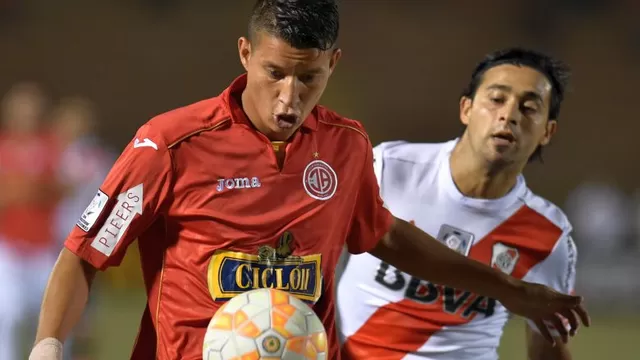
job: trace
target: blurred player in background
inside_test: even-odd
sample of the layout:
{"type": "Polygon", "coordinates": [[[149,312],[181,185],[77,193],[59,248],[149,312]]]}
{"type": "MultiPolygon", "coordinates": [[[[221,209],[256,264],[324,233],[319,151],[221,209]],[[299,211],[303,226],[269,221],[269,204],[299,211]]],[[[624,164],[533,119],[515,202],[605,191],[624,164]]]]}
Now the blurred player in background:
{"type": "MultiPolygon", "coordinates": [[[[554,135],[568,77],[568,67],[545,55],[521,49],[506,49],[489,55],[475,69],[460,102],[460,118],[466,129],[461,138],[442,143],[418,144],[403,142],[384,142],[374,149],[374,165],[383,200],[394,214],[413,223],[459,253],[523,280],[547,285],[563,293],[572,294],[575,277],[576,251],[568,219],[559,208],[533,193],[526,185],[522,172],[528,162],[540,158],[543,148],[554,135]]],[[[503,328],[509,317],[509,311],[495,299],[416,278],[369,254],[350,256],[338,286],[338,303],[344,359],[370,359],[495,360],[503,328]]],[[[526,329],[529,360],[571,359],[567,345],[560,340],[555,348],[545,341],[537,327],[547,330],[542,324],[529,322],[526,329]]]]}
{"type": "Polygon", "coordinates": [[[336,46],[340,18],[335,0],[259,0],[254,7],[247,36],[238,40],[239,58],[247,73],[237,78],[221,95],[160,115],[141,127],[118,160],[68,238],[51,277],[42,305],[39,331],[31,359],[56,359],[66,336],[82,312],[95,271],[119,265],[129,245],[137,238],[148,298],[132,359],[201,359],[204,334],[211,317],[224,302],[240,292],[267,286],[292,291],[312,305],[327,330],[331,359],[339,359],[334,306],[334,271],[345,243],[353,253],[369,252],[415,275],[499,298],[514,312],[538,320],[557,320],[556,312],[565,315],[577,326],[577,310],[585,322],[589,321],[578,297],[559,294],[544,286],[525,283],[458,254],[403,220],[395,219],[383,206],[373,168],[372,146],[361,125],[317,104],[342,53],[336,46]]]}
{"type": "MultiPolygon", "coordinates": [[[[60,151],[60,155],[57,168],[57,175],[59,180],[67,189],[67,193],[56,209],[55,228],[55,235],[60,244],[64,241],[80,215],[94,196],[96,190],[101,184],[115,159],[106,149],[95,134],[96,118],[96,112],[95,105],[89,100],[83,97],[69,97],[61,100],[51,113],[51,122],[54,138],[60,151]]],[[[91,354],[91,312],[86,312],[75,330],[72,344],[69,340],[64,347],[72,350],[66,352],[65,358],[77,360],[85,359],[91,354]]]]}
{"type": "Polygon", "coordinates": [[[0,359],[14,360],[23,355],[17,351],[22,329],[32,317],[37,316],[39,302],[59,248],[54,241],[53,226],[54,210],[64,188],[56,181],[55,172],[58,151],[49,134],[45,133],[42,123],[48,101],[38,85],[31,83],[20,83],[11,88],[2,100],[0,111],[2,126],[0,130],[0,359]]]}
{"type": "Polygon", "coordinates": [[[55,141],[60,149],[59,164],[57,168],[57,173],[61,183],[65,184],[69,189],[67,195],[59,205],[57,209],[56,224],[56,238],[64,241],[72,228],[90,200],[94,197],[96,189],[100,186],[116,158],[108,152],[95,133],[96,121],[96,114],[95,105],[88,99],[81,97],[70,97],[62,99],[52,112],[51,121],[55,141]]]}

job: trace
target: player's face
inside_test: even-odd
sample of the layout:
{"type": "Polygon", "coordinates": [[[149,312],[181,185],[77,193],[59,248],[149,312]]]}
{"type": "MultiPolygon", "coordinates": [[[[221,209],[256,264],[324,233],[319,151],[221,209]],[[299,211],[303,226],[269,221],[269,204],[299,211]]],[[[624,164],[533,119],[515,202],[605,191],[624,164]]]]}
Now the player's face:
{"type": "Polygon", "coordinates": [[[524,165],[538,146],[548,144],[556,129],[557,121],[548,119],[552,86],[545,75],[529,67],[504,64],[493,67],[485,72],[483,79],[473,99],[463,98],[460,105],[461,121],[467,126],[466,135],[473,149],[481,154],[489,163],[517,164],[524,165]]]}
{"type": "Polygon", "coordinates": [[[252,43],[246,38],[239,38],[239,50],[241,61],[247,72],[247,86],[243,98],[247,103],[243,104],[245,111],[249,114],[254,125],[272,140],[286,140],[297,130],[319,101],[326,87],[328,81],[342,53],[338,48],[325,51],[314,49],[297,49],[292,47],[285,41],[265,33],[258,33],[252,43]]]}

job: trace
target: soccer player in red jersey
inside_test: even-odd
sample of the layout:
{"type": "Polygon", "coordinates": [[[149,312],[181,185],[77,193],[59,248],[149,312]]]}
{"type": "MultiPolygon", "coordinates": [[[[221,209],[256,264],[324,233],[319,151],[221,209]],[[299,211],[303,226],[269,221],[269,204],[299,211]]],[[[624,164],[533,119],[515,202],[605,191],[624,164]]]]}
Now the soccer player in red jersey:
{"type": "Polygon", "coordinates": [[[31,320],[38,310],[58,248],[53,232],[55,208],[67,189],[56,177],[59,160],[59,152],[50,133],[42,128],[49,101],[48,97],[39,85],[31,82],[21,82],[13,86],[0,100],[0,335],[0,359],[17,359],[22,338],[20,329],[25,325],[29,331],[33,331],[31,320]]]}
{"type": "Polygon", "coordinates": [[[95,271],[119,265],[128,246],[137,238],[148,299],[131,359],[192,360],[201,358],[202,343],[207,324],[220,305],[240,292],[268,286],[291,292],[311,304],[325,325],[330,345],[330,359],[340,359],[334,319],[334,271],[344,244],[353,253],[368,252],[415,276],[499,299],[510,311],[532,319],[561,323],[558,313],[568,319],[574,331],[580,322],[589,323],[579,297],[559,294],[543,286],[526,283],[456,253],[407,222],[394,218],[383,206],[373,168],[372,145],[361,125],[317,104],[342,53],[336,46],[340,18],[335,0],[258,0],[250,20],[248,37],[238,39],[239,57],[246,71],[218,96],[160,115],[141,127],[115,164],[107,178],[69,236],[53,272],[44,299],[33,358],[52,359],[82,311],[95,271]]]}

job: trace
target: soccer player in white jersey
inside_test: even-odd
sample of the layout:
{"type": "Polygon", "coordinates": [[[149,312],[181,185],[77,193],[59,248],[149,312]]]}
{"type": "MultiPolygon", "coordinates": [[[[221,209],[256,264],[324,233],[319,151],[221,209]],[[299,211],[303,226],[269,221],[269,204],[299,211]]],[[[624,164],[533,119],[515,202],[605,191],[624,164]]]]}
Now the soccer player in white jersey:
{"type": "MultiPolygon", "coordinates": [[[[506,49],[489,55],[475,68],[469,84],[460,101],[460,120],[467,127],[460,138],[443,143],[417,144],[398,141],[379,144],[374,150],[375,170],[384,202],[394,215],[408,221],[462,254],[524,280],[544,284],[562,292],[571,293],[574,285],[576,252],[568,220],[559,208],[533,193],[526,185],[522,172],[529,161],[537,159],[554,134],[568,76],[568,68],[558,61],[540,53],[521,49],[506,49]]],[[[342,350],[343,359],[372,359],[493,360],[498,358],[497,350],[504,326],[509,316],[508,311],[496,300],[458,289],[449,288],[407,275],[369,253],[350,256],[338,287],[338,305],[343,343],[342,350]]],[[[557,340],[554,347],[543,339],[554,332],[552,324],[528,323],[526,330],[528,358],[532,360],[571,359],[566,343],[557,340]]]]}

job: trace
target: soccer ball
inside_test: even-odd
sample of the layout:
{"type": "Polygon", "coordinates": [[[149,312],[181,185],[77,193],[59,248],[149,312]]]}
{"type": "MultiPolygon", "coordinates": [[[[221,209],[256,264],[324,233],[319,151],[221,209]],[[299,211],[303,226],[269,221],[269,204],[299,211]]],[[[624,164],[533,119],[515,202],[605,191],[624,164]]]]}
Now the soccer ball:
{"type": "Polygon", "coordinates": [[[220,308],[211,320],[206,332],[203,348],[203,360],[233,360],[237,359],[250,360],[274,360],[278,359],[293,360],[313,360],[328,359],[326,332],[320,320],[310,307],[294,296],[282,291],[271,289],[257,289],[235,296],[220,308]]]}

